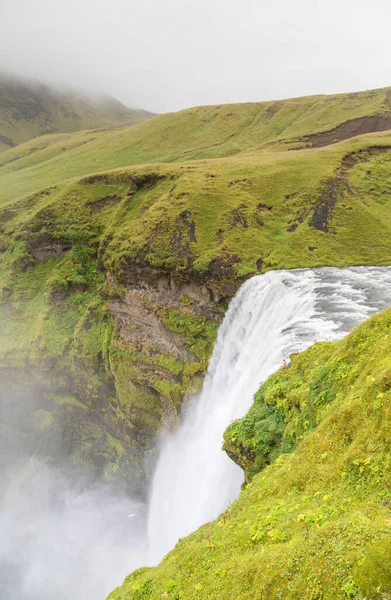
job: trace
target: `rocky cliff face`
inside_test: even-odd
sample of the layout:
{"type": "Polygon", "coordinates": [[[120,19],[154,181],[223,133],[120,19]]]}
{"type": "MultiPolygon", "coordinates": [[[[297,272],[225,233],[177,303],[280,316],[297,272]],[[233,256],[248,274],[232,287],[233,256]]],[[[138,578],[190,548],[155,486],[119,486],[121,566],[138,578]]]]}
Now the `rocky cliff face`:
{"type": "Polygon", "coordinates": [[[97,272],[95,251],[79,245],[49,244],[27,243],[11,268],[7,285],[3,287],[1,306],[5,336],[2,342],[0,375],[2,383],[0,398],[3,451],[23,449],[63,461],[68,459],[108,478],[116,478],[136,492],[142,493],[148,460],[152,460],[156,437],[163,427],[174,428],[178,422],[181,404],[186,393],[199,389],[222,311],[220,306],[211,301],[208,293],[196,285],[186,284],[176,287],[162,277],[145,281],[140,276],[133,286],[118,286],[111,273],[97,272]]]}

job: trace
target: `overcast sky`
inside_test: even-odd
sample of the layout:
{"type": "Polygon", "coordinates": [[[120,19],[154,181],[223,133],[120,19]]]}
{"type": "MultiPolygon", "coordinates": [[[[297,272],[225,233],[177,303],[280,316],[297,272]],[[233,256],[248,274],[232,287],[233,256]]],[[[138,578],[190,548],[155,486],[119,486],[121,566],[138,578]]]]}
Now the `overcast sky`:
{"type": "Polygon", "coordinates": [[[0,69],[40,79],[46,82],[107,92],[127,104],[158,112],[172,111],[196,105],[265,100],[312,94],[341,92],[391,86],[391,0],[64,0],[0,0],[0,69]]]}

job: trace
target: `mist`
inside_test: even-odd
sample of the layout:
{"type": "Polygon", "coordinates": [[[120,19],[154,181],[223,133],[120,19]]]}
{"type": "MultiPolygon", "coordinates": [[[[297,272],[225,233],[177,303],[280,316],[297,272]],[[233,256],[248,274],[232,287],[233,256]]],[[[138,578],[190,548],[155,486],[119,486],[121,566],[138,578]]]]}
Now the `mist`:
{"type": "Polygon", "coordinates": [[[57,600],[102,600],[116,587],[121,584],[126,575],[146,562],[146,508],[142,499],[118,478],[108,481],[99,473],[86,466],[78,465],[73,458],[76,447],[64,445],[63,424],[59,420],[53,430],[40,429],[34,417],[45,407],[44,397],[31,378],[26,377],[24,384],[8,377],[4,368],[0,372],[1,383],[0,396],[0,597],[9,600],[53,600],[54,594],[57,600]]]}
{"type": "Polygon", "coordinates": [[[45,83],[110,94],[128,105],[156,112],[172,111],[196,105],[277,99],[310,94],[347,92],[391,85],[391,65],[388,59],[391,6],[386,0],[374,0],[369,4],[364,0],[326,1],[316,0],[241,0],[146,0],[142,2],[133,0],[69,0],[65,3],[58,0],[0,0],[0,69],[41,80],[45,83]]]}
{"type": "Polygon", "coordinates": [[[141,502],[111,490],[101,482],[89,483],[74,469],[65,470],[40,458],[26,456],[16,461],[3,456],[0,473],[0,597],[9,600],[52,600],[54,596],[59,600],[95,600],[105,598],[109,592],[120,584],[128,573],[142,564],[145,551],[144,508],[141,502]]]}

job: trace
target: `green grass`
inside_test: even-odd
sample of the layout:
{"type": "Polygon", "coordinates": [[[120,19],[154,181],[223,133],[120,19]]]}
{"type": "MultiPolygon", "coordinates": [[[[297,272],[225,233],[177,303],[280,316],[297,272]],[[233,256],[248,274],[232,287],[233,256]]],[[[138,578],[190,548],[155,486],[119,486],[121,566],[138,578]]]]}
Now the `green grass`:
{"type": "Polygon", "coordinates": [[[210,355],[213,344],[217,334],[217,324],[209,321],[201,316],[192,314],[189,309],[185,308],[181,310],[171,310],[163,309],[161,312],[161,318],[162,322],[167,329],[179,334],[183,337],[185,342],[189,349],[203,364],[205,369],[207,365],[207,361],[210,355]]]}
{"type": "Polygon", "coordinates": [[[240,154],[306,146],[300,139],[311,134],[332,129],[348,120],[373,115],[389,115],[389,89],[384,89],[356,94],[344,94],[336,96],[318,96],[293,99],[284,101],[200,107],[156,117],[135,127],[116,130],[81,132],[67,136],[63,135],[47,136],[22,144],[0,156],[0,197],[0,202],[8,202],[64,180],[98,171],[145,163],[176,162],[225,157],[240,154]]]}
{"type": "Polygon", "coordinates": [[[134,264],[158,273],[172,272],[180,279],[204,282],[223,296],[232,295],[242,279],[257,272],[275,268],[312,267],[322,265],[389,264],[391,256],[391,205],[389,200],[391,152],[377,152],[376,147],[391,148],[391,138],[385,133],[357,138],[328,148],[264,154],[174,165],[159,165],[117,170],[74,181],[20,201],[3,210],[2,242],[5,248],[10,236],[16,236],[31,246],[42,244],[45,238],[71,244],[78,240],[98,246],[102,263],[120,280],[125,278],[134,264]],[[341,167],[346,156],[359,152],[367,159],[342,172],[341,167]],[[372,177],[376,169],[380,176],[372,177]],[[367,149],[375,148],[372,155],[367,149]],[[314,218],[320,214],[320,222],[314,218]]]}
{"type": "Polygon", "coordinates": [[[391,309],[372,318],[340,342],[317,344],[305,352],[292,357],[292,362],[270,378],[256,396],[254,406],[246,417],[229,428],[226,435],[240,449],[251,449],[252,478],[239,497],[219,518],[178,543],[157,568],[141,569],[128,576],[123,585],[109,596],[110,600],[170,598],[190,600],[204,598],[228,600],[279,599],[385,599],[391,592],[391,515],[390,511],[391,461],[391,309]],[[276,437],[265,436],[265,422],[271,418],[262,408],[278,411],[283,426],[276,437]]]}
{"type": "MultiPolygon", "coordinates": [[[[36,82],[9,77],[0,74],[0,152],[10,149],[30,139],[39,137],[47,133],[68,132],[85,129],[94,129],[106,127],[114,127],[125,124],[129,125],[141,122],[152,115],[146,112],[129,109],[117,101],[111,98],[92,99],[82,95],[70,92],[62,93],[36,82]]],[[[67,136],[58,136],[58,139],[67,139],[67,136]]]]}
{"type": "MultiPolygon", "coordinates": [[[[133,127],[44,135],[0,154],[0,317],[3,333],[0,343],[0,367],[35,373],[32,385],[44,385],[46,393],[73,397],[88,408],[67,404],[58,407],[70,414],[67,432],[79,431],[77,461],[96,464],[105,474],[133,472],[142,478],[144,455],[153,453],[153,441],[164,420],[177,424],[179,407],[187,391],[197,389],[211,353],[217,327],[230,299],[246,277],[275,268],[391,264],[391,136],[388,131],[363,135],[321,148],[312,147],[311,135],[332,130],[349,120],[360,119],[389,119],[389,89],[355,94],[301,98],[277,102],[202,107],[156,117],[133,127]],[[143,301],[165,335],[178,342],[177,352],[160,349],[154,341],[121,338],[121,322],[111,314],[111,302],[122,302],[132,290],[143,291],[143,301]],[[106,433],[119,440],[125,452],[120,456],[115,454],[106,433]],[[188,294],[190,289],[203,299],[201,305],[188,294]],[[81,422],[71,421],[78,410],[81,422]],[[158,292],[162,283],[170,293],[158,292]]],[[[274,413],[269,418],[278,418],[271,434],[283,435],[284,425],[274,413]]],[[[249,464],[249,477],[259,467],[249,464]]]]}

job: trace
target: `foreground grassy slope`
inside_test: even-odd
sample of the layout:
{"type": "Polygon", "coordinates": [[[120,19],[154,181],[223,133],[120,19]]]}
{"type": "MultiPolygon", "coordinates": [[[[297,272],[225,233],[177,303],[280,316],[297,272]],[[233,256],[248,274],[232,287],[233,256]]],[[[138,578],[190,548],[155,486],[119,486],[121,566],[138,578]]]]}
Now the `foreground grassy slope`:
{"type": "Polygon", "coordinates": [[[391,593],[391,494],[391,309],[372,318],[340,342],[317,344],[302,354],[294,355],[290,364],[269,379],[257,395],[255,403],[248,416],[227,431],[226,442],[240,455],[244,445],[252,451],[253,477],[240,496],[217,521],[207,524],[190,536],[179,541],[176,547],[156,568],[140,569],[128,577],[123,585],[109,596],[110,600],[170,598],[190,600],[204,598],[228,600],[333,599],[386,599],[391,593]],[[236,436],[240,436],[242,447],[237,446],[236,436]]]}
{"type": "Polygon", "coordinates": [[[54,132],[70,132],[78,130],[138,123],[150,117],[146,112],[129,109],[117,101],[111,98],[100,99],[95,101],[74,93],[59,92],[37,82],[28,80],[21,80],[13,77],[0,74],[0,153],[30,139],[54,132]]]}
{"type": "Polygon", "coordinates": [[[157,117],[134,128],[99,132],[85,132],[67,136],[48,136],[21,145],[0,155],[0,202],[7,202],[67,179],[102,170],[144,163],[175,162],[232,156],[246,152],[258,153],[263,150],[314,147],[321,146],[369,132],[383,131],[391,128],[390,89],[383,89],[367,92],[329,96],[317,96],[283,101],[202,107],[157,117]]]}

